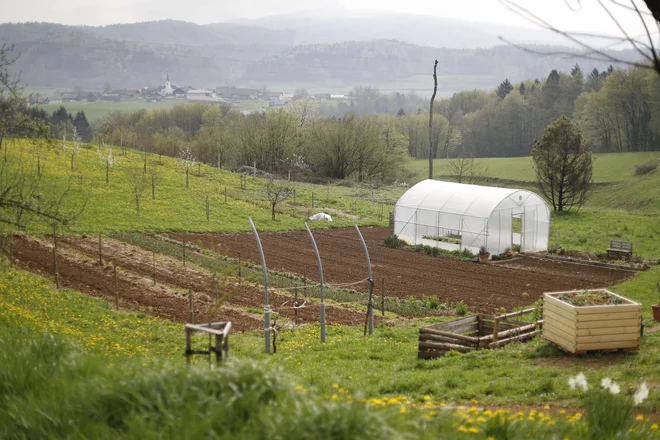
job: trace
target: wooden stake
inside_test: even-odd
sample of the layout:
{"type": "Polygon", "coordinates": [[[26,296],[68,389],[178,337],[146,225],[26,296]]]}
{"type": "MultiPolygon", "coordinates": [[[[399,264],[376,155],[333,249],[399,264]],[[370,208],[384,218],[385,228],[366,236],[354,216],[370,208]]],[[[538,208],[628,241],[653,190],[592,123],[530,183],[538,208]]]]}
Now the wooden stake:
{"type": "Polygon", "coordinates": [[[239,252],[238,257],[238,272],[239,284],[241,284],[242,275],[241,268],[241,257],[239,252]]]}
{"type": "Polygon", "coordinates": [[[54,273],[55,277],[56,289],[59,289],[60,287],[58,270],[57,261],[57,246],[58,245],[54,244],[53,249],[53,255],[54,273]]]}
{"type": "Polygon", "coordinates": [[[190,319],[190,323],[194,323],[194,317],[193,300],[193,296],[192,289],[189,289],[189,302],[190,316],[189,321],[190,319]]]}
{"type": "Polygon", "coordinates": [[[153,270],[153,285],[156,285],[156,256],[155,251],[152,251],[153,270]]]}
{"type": "Polygon", "coordinates": [[[114,282],[114,287],[115,303],[116,311],[118,311],[118,287],[117,268],[116,266],[113,262],[114,282]]]}
{"type": "Polygon", "coordinates": [[[385,315],[385,304],[384,285],[385,284],[384,279],[384,277],[381,281],[381,311],[383,318],[385,315]]]}
{"type": "Polygon", "coordinates": [[[224,192],[224,201],[226,205],[227,203],[227,188],[225,185],[224,192]]]}
{"type": "Polygon", "coordinates": [[[183,240],[183,267],[187,266],[186,265],[186,242],[187,241],[183,240]]]}
{"type": "Polygon", "coordinates": [[[99,233],[99,239],[98,243],[99,251],[99,265],[102,266],[103,266],[102,253],[102,235],[103,234],[99,233]]]}
{"type": "Polygon", "coordinates": [[[311,203],[313,209],[314,207],[314,194],[312,191],[312,196],[311,203]]]}

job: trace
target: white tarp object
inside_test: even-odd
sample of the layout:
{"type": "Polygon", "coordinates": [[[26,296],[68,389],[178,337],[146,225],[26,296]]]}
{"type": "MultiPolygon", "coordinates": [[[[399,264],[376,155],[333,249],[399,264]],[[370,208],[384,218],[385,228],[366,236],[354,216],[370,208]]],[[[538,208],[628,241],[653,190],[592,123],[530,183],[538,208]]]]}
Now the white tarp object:
{"type": "Polygon", "coordinates": [[[325,221],[332,222],[332,220],[331,216],[325,213],[318,213],[309,217],[310,222],[311,221],[325,221]]]}

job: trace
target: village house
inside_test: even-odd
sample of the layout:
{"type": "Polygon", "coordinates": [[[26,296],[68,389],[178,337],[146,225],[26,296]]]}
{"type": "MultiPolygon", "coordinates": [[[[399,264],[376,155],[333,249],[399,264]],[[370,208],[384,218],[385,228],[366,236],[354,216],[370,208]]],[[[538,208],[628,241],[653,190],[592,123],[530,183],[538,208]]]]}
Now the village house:
{"type": "Polygon", "coordinates": [[[225,102],[224,100],[216,95],[215,91],[211,90],[203,89],[198,89],[196,90],[191,90],[186,93],[185,99],[190,102],[195,102],[218,103],[225,102]]]}

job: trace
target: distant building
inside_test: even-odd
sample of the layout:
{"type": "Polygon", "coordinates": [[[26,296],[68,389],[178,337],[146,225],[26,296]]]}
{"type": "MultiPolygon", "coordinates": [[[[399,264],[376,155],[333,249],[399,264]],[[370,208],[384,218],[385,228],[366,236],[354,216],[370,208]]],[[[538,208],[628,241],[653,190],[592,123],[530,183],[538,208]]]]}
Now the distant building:
{"type": "Polygon", "coordinates": [[[169,76],[169,72],[167,71],[165,84],[161,93],[165,96],[173,95],[173,88],[170,81],[169,76]]]}
{"type": "Polygon", "coordinates": [[[267,93],[263,95],[265,100],[270,101],[268,102],[275,101],[283,101],[283,95],[285,95],[281,92],[267,92],[267,93]]]}
{"type": "Polygon", "coordinates": [[[345,95],[343,94],[330,94],[330,99],[333,100],[343,100],[347,99],[345,95]]]}
{"type": "Polygon", "coordinates": [[[286,102],[294,100],[293,99],[293,94],[289,93],[283,93],[281,96],[281,100],[286,102]]]}
{"type": "Polygon", "coordinates": [[[61,98],[62,102],[72,102],[77,101],[79,100],[79,96],[77,92],[66,92],[61,94],[61,98]]]}
{"type": "Polygon", "coordinates": [[[111,93],[105,93],[101,95],[101,100],[106,101],[114,101],[119,102],[120,100],[120,96],[119,94],[111,93]]]}
{"type": "Polygon", "coordinates": [[[216,95],[215,91],[211,90],[201,89],[191,90],[186,93],[185,97],[187,101],[194,102],[220,103],[225,101],[221,98],[216,95]]]}
{"type": "Polygon", "coordinates": [[[258,89],[230,87],[220,86],[216,88],[216,95],[221,98],[225,99],[238,100],[254,100],[259,98],[260,92],[258,89]]]}

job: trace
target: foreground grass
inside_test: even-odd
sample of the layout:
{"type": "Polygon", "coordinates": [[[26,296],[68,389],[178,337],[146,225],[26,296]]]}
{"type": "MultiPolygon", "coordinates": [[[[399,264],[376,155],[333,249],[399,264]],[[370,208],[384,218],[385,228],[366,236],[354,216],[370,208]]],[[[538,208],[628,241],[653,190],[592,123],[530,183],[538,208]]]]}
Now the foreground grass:
{"type": "Polygon", "coordinates": [[[47,335],[41,339],[23,340],[14,333],[0,340],[3,368],[0,372],[0,435],[4,438],[188,438],[309,439],[329,438],[360,439],[422,439],[445,438],[469,439],[576,438],[657,438],[658,425],[641,416],[635,419],[630,398],[609,395],[603,392],[590,394],[584,401],[609,404],[604,408],[591,404],[583,413],[550,415],[542,411],[516,412],[481,410],[475,406],[445,412],[445,403],[432,401],[428,395],[417,401],[402,398],[380,399],[326,398],[305,387],[294,385],[279,368],[261,362],[233,361],[219,368],[174,366],[170,364],[142,366],[133,361],[111,362],[96,356],[82,355],[47,335]]]}
{"type": "Polygon", "coordinates": [[[70,291],[54,292],[45,279],[19,271],[5,271],[1,274],[0,299],[0,438],[271,438],[276,439],[357,438],[452,438],[505,439],[540,438],[658,438],[657,423],[642,415],[635,417],[627,390],[643,378],[652,384],[651,397],[636,410],[647,414],[655,409],[658,402],[654,372],[658,338],[646,337],[640,354],[592,357],[562,365],[563,357],[539,342],[425,362],[415,360],[414,326],[397,329],[378,328],[375,337],[365,339],[353,328],[331,328],[327,345],[318,343],[318,327],[312,326],[281,336],[280,352],[267,358],[258,352],[262,338],[254,335],[232,336],[232,360],[218,369],[200,365],[186,368],[175,347],[184,339],[179,327],[136,315],[112,312],[101,302],[70,291]],[[575,371],[585,371],[592,384],[605,375],[622,384],[623,397],[601,391],[581,392],[569,389],[565,379],[575,371]],[[483,410],[476,407],[483,403],[545,405],[529,411],[483,410]],[[159,336],[154,347],[121,351],[116,345],[143,344],[154,331],[159,336]],[[101,330],[108,340],[90,346],[84,342],[98,336],[101,330]],[[565,411],[556,407],[569,404],[585,409],[565,411]],[[452,402],[464,405],[455,410],[447,410],[452,402]],[[134,332],[120,330],[120,326],[133,327],[134,332]]]}
{"type": "MultiPolygon", "coordinates": [[[[580,406],[579,394],[567,386],[568,377],[586,371],[594,380],[610,376],[626,390],[644,380],[653,387],[658,385],[657,358],[660,351],[660,332],[651,333],[643,337],[640,352],[607,354],[578,357],[566,356],[541,339],[525,344],[512,344],[500,350],[486,350],[429,361],[417,360],[417,333],[420,321],[404,321],[393,327],[378,327],[373,337],[363,338],[361,328],[329,327],[327,344],[320,344],[318,324],[280,333],[278,340],[278,354],[267,356],[262,352],[263,336],[258,332],[231,336],[231,358],[266,360],[279,365],[298,380],[297,385],[316,388],[326,398],[341,397],[338,388],[357,398],[374,398],[403,396],[414,401],[430,395],[433,400],[453,404],[468,404],[472,398],[489,405],[549,405],[553,407],[580,406]]],[[[182,326],[138,314],[111,311],[105,302],[68,290],[55,291],[48,280],[22,271],[2,271],[0,281],[0,334],[8,334],[19,328],[26,338],[38,338],[45,332],[74,344],[78,350],[113,359],[131,359],[147,363],[173,362],[182,365],[184,342],[182,326]]],[[[617,286],[614,290],[643,304],[644,320],[651,326],[650,304],[657,303],[656,281],[660,280],[660,268],[655,268],[617,286]]],[[[641,409],[651,411],[659,408],[660,396],[654,392],[641,409]]],[[[194,342],[202,349],[208,341],[201,337],[194,342]]]]}

